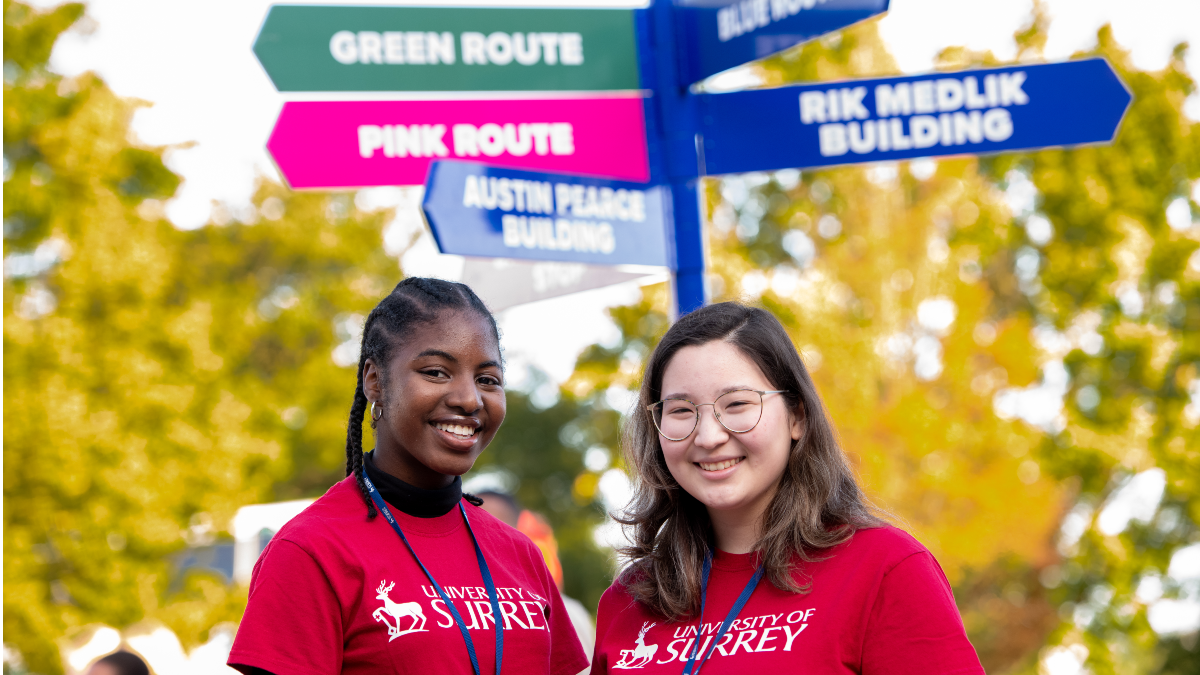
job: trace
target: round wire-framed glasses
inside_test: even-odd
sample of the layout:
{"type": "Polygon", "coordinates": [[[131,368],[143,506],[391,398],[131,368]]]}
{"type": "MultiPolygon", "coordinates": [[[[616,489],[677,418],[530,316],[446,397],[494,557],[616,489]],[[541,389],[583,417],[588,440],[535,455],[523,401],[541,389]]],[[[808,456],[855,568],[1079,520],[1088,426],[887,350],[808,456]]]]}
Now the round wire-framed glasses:
{"type": "Polygon", "coordinates": [[[748,389],[736,389],[722,394],[712,403],[698,404],[686,399],[678,398],[665,399],[647,406],[659,434],[669,441],[681,441],[690,436],[697,428],[700,418],[700,407],[712,406],[716,420],[731,433],[746,433],[754,429],[761,419],[764,397],[769,394],[786,393],[786,389],[764,391],[748,389]]]}

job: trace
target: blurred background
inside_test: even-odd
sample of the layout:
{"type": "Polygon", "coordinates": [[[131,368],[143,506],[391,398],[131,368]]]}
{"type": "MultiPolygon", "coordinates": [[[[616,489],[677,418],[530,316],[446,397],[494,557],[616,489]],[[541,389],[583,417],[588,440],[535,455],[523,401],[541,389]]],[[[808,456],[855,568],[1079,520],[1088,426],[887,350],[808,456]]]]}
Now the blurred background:
{"type": "MultiPolygon", "coordinates": [[[[1116,139],[1110,146],[708,178],[705,183],[712,298],[759,302],[779,316],[801,349],[868,493],[936,554],[953,586],[969,634],[989,673],[1199,673],[1200,644],[1200,101],[1193,78],[1200,62],[1184,41],[1200,39],[1200,6],[1193,2],[1010,2],[894,0],[891,14],[716,78],[709,88],[726,89],[1101,55],[1110,60],[1135,97],[1116,139]]],[[[244,605],[249,566],[275,529],[344,475],[344,439],[363,317],[403,275],[461,276],[464,259],[436,254],[418,213],[419,188],[385,188],[339,193],[289,191],[262,149],[281,101],[248,49],[268,2],[96,2],[64,5],[4,1],[4,673],[76,673],[119,646],[141,653],[156,673],[220,673],[244,605]]],[[[605,514],[624,505],[630,487],[619,459],[618,430],[648,353],[669,324],[667,286],[653,278],[512,308],[500,314],[508,372],[508,418],[468,479],[469,489],[507,492],[553,528],[566,593],[592,611],[618,564],[611,550],[621,535],[605,514]]]]}

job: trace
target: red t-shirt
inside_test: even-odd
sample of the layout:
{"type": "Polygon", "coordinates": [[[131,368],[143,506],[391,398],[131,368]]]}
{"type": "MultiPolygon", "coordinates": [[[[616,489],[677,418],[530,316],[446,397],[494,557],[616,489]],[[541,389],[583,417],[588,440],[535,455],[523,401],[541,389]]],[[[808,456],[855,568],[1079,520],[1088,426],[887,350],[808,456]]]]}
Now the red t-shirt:
{"type": "MultiPolygon", "coordinates": [[[[702,668],[703,674],[753,673],[930,675],[985,672],[967,638],[947,580],[933,557],[917,540],[895,528],[886,526],[858,531],[851,540],[827,550],[824,561],[798,564],[796,578],[813,582],[809,594],[796,594],[776,589],[765,577],[702,668]]],[[[620,584],[614,583],[600,600],[593,674],[625,670],[676,675],[684,669],[697,632],[697,620],[668,623],[631,598],[620,584]]],[[[700,654],[710,645],[724,618],[754,572],[754,554],[735,555],[717,551],[710,574],[700,654]]]]}
{"type": "MultiPolygon", "coordinates": [[[[274,535],[254,568],[247,607],[228,660],[229,664],[259,667],[279,675],[354,673],[411,673],[469,675],[473,672],[461,632],[416,561],[382,515],[370,520],[353,476],[339,483],[274,535]]],[[[481,509],[467,504],[467,512],[497,588],[504,629],[503,672],[524,675],[574,675],[588,665],[556,586],[546,568],[541,553],[529,539],[481,509]]],[[[495,622],[469,532],[458,507],[442,517],[416,518],[392,508],[393,514],[418,555],[448,595],[470,631],[482,675],[495,673],[495,622]]]]}

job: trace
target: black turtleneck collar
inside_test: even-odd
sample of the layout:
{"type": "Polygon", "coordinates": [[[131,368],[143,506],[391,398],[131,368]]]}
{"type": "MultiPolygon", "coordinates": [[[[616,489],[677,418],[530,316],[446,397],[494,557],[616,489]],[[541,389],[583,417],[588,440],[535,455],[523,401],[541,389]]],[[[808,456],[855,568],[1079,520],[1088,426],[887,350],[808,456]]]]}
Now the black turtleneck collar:
{"type": "Polygon", "coordinates": [[[364,469],[384,500],[393,507],[409,515],[422,518],[430,518],[442,516],[453,510],[463,496],[461,477],[456,476],[450,485],[442,489],[428,490],[416,487],[389,474],[375,466],[373,451],[364,454],[364,469]]]}

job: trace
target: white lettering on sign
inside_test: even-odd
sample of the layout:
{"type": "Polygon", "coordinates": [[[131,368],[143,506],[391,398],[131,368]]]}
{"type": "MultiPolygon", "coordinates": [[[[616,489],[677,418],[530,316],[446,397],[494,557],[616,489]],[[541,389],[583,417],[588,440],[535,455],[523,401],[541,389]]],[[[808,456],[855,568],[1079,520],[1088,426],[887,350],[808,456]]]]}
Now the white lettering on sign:
{"type": "MultiPolygon", "coordinates": [[[[505,154],[519,157],[533,153],[537,155],[572,155],[575,151],[573,128],[570,123],[551,123],[507,124],[486,123],[477,127],[469,124],[455,124],[451,130],[454,157],[497,157],[505,154]]],[[[444,124],[422,125],[361,125],[357,128],[359,155],[367,159],[372,158],[378,150],[387,158],[428,157],[450,157],[451,153],[444,138],[448,129],[444,124]]]]}
{"type": "Polygon", "coordinates": [[[339,31],[332,36],[330,43],[330,53],[337,62],[344,64],[410,64],[415,65],[438,64],[452,64],[456,62],[454,35],[448,31],[443,33],[411,31],[407,32],[339,31]]]}
{"type": "Polygon", "coordinates": [[[647,219],[646,196],[643,190],[591,186],[493,177],[466,176],[464,185],[462,203],[464,207],[508,212],[501,217],[503,240],[506,247],[612,254],[616,247],[615,231],[610,221],[642,223],[647,219]]]}
{"type": "Polygon", "coordinates": [[[819,4],[823,4],[826,0],[740,0],[719,10],[716,15],[718,39],[724,42],[766,26],[773,22],[784,20],[799,13],[800,11],[812,9],[819,4]]]}
{"type": "Polygon", "coordinates": [[[469,124],[455,124],[452,131],[455,156],[463,157],[477,157],[481,155],[496,157],[506,153],[513,156],[525,156],[532,152],[537,155],[571,155],[575,152],[573,126],[569,123],[555,123],[503,124],[487,123],[477,127],[469,124]]]}
{"type": "MultiPolygon", "coordinates": [[[[450,32],[396,31],[377,32],[341,30],[332,35],[329,46],[331,56],[340,64],[385,64],[424,65],[456,63],[455,36],[450,32]]],[[[516,33],[494,32],[486,35],[476,32],[464,32],[459,35],[462,63],[470,65],[508,65],[514,63],[527,66],[543,63],[549,65],[579,66],[584,63],[583,39],[581,33],[516,33]]]]}
{"type": "Polygon", "coordinates": [[[534,181],[504,178],[467,176],[464,183],[463,206],[485,209],[609,220],[644,223],[647,217],[645,192],[641,190],[534,181]]]}
{"type": "Polygon", "coordinates": [[[986,76],[941,77],[902,83],[876,85],[874,92],[874,111],[870,111],[864,103],[866,87],[843,87],[802,92],[798,98],[801,124],[818,124],[819,152],[825,157],[930,148],[936,145],[945,147],[988,142],[998,143],[1010,139],[1015,129],[1008,107],[1028,104],[1030,100],[1022,88],[1027,76],[1024,71],[984,75],[986,76]]]}
{"type": "Polygon", "coordinates": [[[464,64],[480,64],[507,65],[513,62],[523,65],[533,65],[540,62],[550,65],[580,65],[584,63],[582,34],[576,33],[514,33],[494,32],[486,36],[477,32],[463,32],[460,37],[464,64]]]}
{"type": "Polygon", "coordinates": [[[502,218],[503,241],[507,247],[609,254],[614,252],[616,244],[612,225],[606,222],[594,223],[564,219],[505,214],[502,218]]]}
{"type": "Polygon", "coordinates": [[[449,151],[442,139],[446,131],[445,125],[359,125],[358,130],[359,153],[362,158],[372,158],[376,150],[382,150],[384,156],[389,158],[400,157],[449,157],[449,151]]]}

